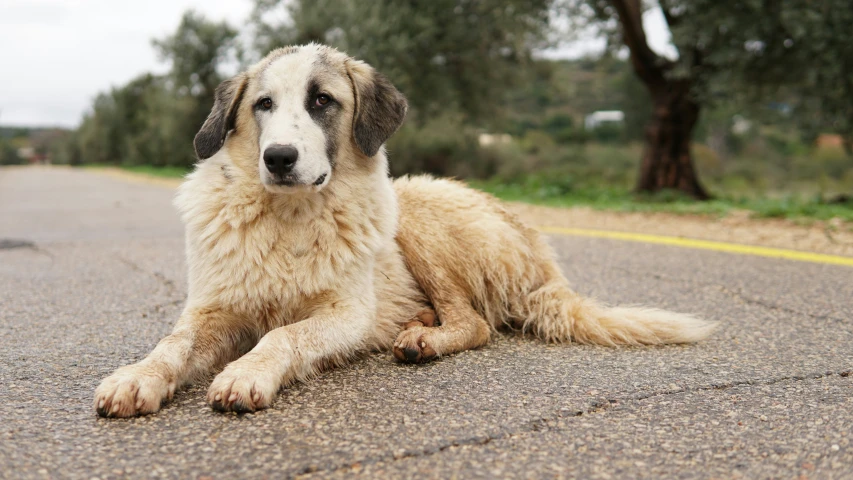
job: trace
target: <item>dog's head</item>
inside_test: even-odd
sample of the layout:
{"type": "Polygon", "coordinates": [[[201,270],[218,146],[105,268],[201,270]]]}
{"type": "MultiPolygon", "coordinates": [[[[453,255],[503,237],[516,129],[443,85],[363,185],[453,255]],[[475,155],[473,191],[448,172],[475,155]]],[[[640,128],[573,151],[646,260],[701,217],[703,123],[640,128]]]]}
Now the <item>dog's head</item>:
{"type": "Polygon", "coordinates": [[[387,79],[365,63],[351,58],[329,47],[311,44],[304,46],[277,49],[245,72],[223,82],[216,90],[213,108],[194,140],[195,151],[202,161],[214,155],[224,147],[231,150],[231,161],[250,172],[257,170],[260,181],[268,191],[282,193],[301,191],[318,191],[328,184],[340,164],[350,162],[367,162],[379,152],[383,144],[402,124],[407,108],[406,99],[387,79]]]}

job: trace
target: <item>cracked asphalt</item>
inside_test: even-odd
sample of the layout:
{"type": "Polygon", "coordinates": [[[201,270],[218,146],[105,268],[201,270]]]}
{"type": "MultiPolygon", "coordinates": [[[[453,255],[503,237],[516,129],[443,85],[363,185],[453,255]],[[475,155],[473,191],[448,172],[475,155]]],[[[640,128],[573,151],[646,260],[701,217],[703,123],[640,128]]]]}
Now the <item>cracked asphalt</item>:
{"type": "Polygon", "coordinates": [[[204,402],[205,383],[184,390],[157,415],[127,420],[98,419],[91,407],[93,388],[115,368],[142,358],[172,328],[186,293],[182,230],[168,188],[125,182],[83,170],[60,168],[3,168],[0,177],[0,478],[424,478],[853,478],[853,268],[589,238],[551,237],[564,271],[577,290],[611,303],[644,304],[691,312],[721,323],[711,339],[697,345],[632,348],[550,345],[515,336],[498,336],[489,346],[421,366],[396,365],[389,354],[376,354],[283,391],[270,410],[240,416],[213,412],[204,402]]]}

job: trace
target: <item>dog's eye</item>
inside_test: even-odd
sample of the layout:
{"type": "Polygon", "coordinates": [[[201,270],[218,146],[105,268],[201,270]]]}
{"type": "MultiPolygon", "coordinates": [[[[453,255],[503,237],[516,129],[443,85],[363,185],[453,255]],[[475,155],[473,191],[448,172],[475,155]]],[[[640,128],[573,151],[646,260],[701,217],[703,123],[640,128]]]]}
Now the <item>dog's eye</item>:
{"type": "Polygon", "coordinates": [[[262,110],[269,110],[272,108],[273,104],[272,100],[268,97],[263,97],[265,98],[260,99],[257,104],[257,108],[261,109],[262,110]]]}
{"type": "Polygon", "coordinates": [[[327,95],[323,94],[319,94],[315,99],[314,106],[317,107],[322,107],[327,105],[331,100],[331,98],[327,95]]]}

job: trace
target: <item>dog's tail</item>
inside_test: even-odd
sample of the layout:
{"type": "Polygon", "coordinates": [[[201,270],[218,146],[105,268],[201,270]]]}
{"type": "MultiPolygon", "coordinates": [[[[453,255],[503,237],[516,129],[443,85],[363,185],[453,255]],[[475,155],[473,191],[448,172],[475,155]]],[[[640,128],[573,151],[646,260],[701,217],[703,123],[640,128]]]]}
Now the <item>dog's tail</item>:
{"type": "Polygon", "coordinates": [[[521,323],[522,328],[548,341],[606,345],[622,345],[690,343],[705,339],[717,325],[688,315],[651,308],[635,307],[607,307],[599,304],[593,300],[584,298],[571,290],[562,279],[549,282],[526,295],[525,318],[521,323]]]}

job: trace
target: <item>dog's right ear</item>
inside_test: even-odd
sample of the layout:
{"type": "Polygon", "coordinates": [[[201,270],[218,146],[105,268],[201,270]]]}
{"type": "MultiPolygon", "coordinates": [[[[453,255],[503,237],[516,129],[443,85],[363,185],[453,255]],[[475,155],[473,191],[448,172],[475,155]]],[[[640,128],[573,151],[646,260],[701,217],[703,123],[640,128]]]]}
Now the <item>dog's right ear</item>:
{"type": "Polygon", "coordinates": [[[220,150],[229,131],[235,128],[238,109],[242,99],[247,83],[247,75],[240,74],[222,82],[215,90],[214,104],[208,117],[196,135],[193,142],[196,154],[200,160],[207,159],[220,150]]]}

